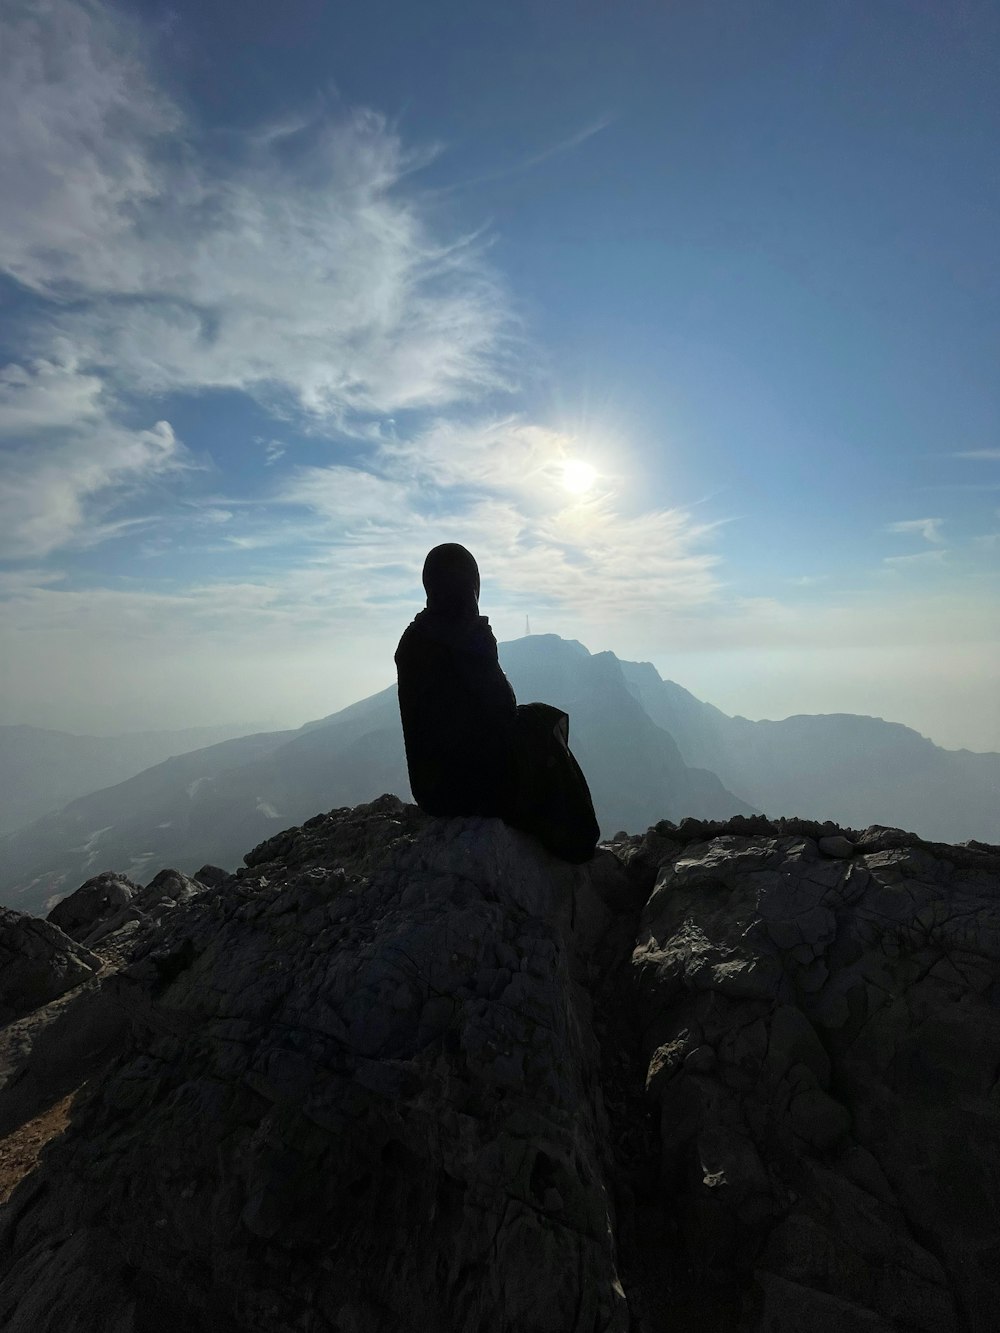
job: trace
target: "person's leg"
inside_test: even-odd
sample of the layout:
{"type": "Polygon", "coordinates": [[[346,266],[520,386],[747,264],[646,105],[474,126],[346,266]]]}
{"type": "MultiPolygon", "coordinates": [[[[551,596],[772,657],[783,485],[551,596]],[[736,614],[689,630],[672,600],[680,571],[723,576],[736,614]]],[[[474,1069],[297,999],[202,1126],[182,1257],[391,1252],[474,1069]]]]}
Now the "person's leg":
{"type": "Polygon", "coordinates": [[[549,705],[535,703],[518,706],[515,736],[515,787],[508,823],[534,835],[554,855],[574,863],[581,863],[592,858],[599,836],[599,828],[586,780],[567,743],[568,721],[565,713],[549,705]]]}

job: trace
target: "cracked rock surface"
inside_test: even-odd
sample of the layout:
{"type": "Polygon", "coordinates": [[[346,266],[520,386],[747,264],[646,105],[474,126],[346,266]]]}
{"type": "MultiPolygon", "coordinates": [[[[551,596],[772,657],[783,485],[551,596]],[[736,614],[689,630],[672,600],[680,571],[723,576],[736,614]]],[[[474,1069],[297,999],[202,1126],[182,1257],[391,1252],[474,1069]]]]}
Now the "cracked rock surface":
{"type": "Polygon", "coordinates": [[[660,1116],[660,1186],[674,1202],[678,1237],[701,1281],[749,1292],[748,1325],[773,1333],[806,1329],[994,1330],[1000,1268],[1000,1108],[997,1097],[1000,1045],[1000,858],[996,849],[930,847],[890,830],[872,830],[845,849],[808,836],[721,836],[680,846],[660,845],[654,889],[643,911],[633,962],[639,988],[646,1084],[660,1116]]]}
{"type": "MultiPolygon", "coordinates": [[[[0,1325],[10,1333],[157,1333],[162,1329],[328,1333],[614,1333],[689,1330],[983,1333],[996,1327],[1000,1243],[997,1075],[1000,1068],[1000,851],[981,845],[938,847],[892,829],[853,831],[799,821],[662,822],[642,837],[620,837],[585,867],[567,867],[497,820],[433,820],[392,797],[314,818],[255,847],[238,874],[161,872],[146,888],[102,894],[114,876],[91,881],[71,923],[105,970],[81,987],[80,1015],[117,1013],[125,1035],[74,1101],[68,1126],[0,1210],[0,1325]]],[[[73,996],[60,1000],[61,1026],[72,1032],[73,996]]],[[[14,1114],[0,1087],[0,1126],[14,1114]]]]}
{"type": "Polygon", "coordinates": [[[145,937],[114,981],[131,1026],[131,1049],[76,1108],[69,1133],[13,1197],[3,1216],[0,1323],[9,1333],[148,1328],[151,1316],[185,1329],[480,1329],[625,1330],[629,1319],[617,1275],[609,1192],[610,1157],[587,983],[616,899],[629,901],[629,877],[609,851],[581,871],[553,861],[498,821],[432,821],[390,797],[371,807],[336,813],[256,848],[243,875],[174,907],[161,931],[145,937]]]}
{"type": "Polygon", "coordinates": [[[55,925],[0,905],[0,1023],[4,1023],[25,1012],[54,1000],[94,976],[101,968],[101,960],[92,951],[76,942],[55,925]]]}

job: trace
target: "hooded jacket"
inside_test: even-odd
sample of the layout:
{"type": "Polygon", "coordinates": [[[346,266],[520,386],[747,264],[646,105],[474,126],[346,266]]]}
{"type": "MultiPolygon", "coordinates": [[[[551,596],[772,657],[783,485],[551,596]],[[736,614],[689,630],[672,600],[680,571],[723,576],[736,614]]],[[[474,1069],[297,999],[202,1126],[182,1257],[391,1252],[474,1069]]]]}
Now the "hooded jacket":
{"type": "Polygon", "coordinates": [[[513,782],[512,751],[516,713],[516,698],[499,664],[496,641],[487,618],[478,614],[479,577],[475,559],[464,547],[450,544],[432,549],[425,562],[423,579],[428,605],[405,630],[395,654],[399,702],[411,790],[417,803],[429,814],[443,816],[476,815],[504,817],[510,811],[513,782]]]}

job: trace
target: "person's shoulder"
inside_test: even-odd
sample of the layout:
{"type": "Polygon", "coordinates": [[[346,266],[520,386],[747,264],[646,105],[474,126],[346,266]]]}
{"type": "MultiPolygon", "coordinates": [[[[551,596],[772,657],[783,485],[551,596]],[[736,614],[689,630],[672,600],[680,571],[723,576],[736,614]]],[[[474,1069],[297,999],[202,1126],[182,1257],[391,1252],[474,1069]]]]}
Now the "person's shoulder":
{"type": "Polygon", "coordinates": [[[398,643],[394,659],[398,662],[400,655],[404,655],[420,642],[423,636],[421,632],[420,620],[421,612],[404,630],[398,643]]]}
{"type": "Polygon", "coordinates": [[[496,658],[498,651],[497,641],[490,625],[488,617],[482,616],[470,622],[468,634],[468,643],[476,651],[496,658]]]}

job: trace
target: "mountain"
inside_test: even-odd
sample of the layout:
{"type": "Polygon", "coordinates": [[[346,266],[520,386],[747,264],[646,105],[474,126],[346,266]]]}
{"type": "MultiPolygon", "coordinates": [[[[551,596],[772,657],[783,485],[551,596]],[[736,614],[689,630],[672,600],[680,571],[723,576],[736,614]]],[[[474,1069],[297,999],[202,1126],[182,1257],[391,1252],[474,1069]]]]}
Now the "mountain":
{"type": "MultiPolygon", "coordinates": [[[[171,759],[123,783],[72,802],[65,809],[0,841],[0,892],[14,907],[35,912],[97,870],[114,864],[138,878],[149,865],[169,863],[188,873],[207,861],[233,866],[245,848],[319,807],[348,806],[386,791],[410,795],[395,686],[384,691],[297,731],[249,736],[171,759]]],[[[673,739],[651,719],[627,686],[620,662],[610,653],[591,655],[581,644],[551,636],[535,636],[501,646],[501,661],[522,703],[537,698],[560,706],[570,714],[570,743],[588,778],[603,833],[642,828],[659,817],[720,817],[752,810],[707,770],[685,764],[673,739]]]]}
{"type": "Polygon", "coordinates": [[[366,805],[319,814],[254,848],[237,874],[189,878],[164,868],[144,888],[112,875],[83,886],[48,923],[0,912],[0,1001],[13,1018],[0,1027],[0,1324],[6,1333],[269,1333],[297,1329],[320,1333],[650,1333],[678,1329],[733,1333],[993,1333],[1000,1296],[1000,1149],[999,1064],[1000,848],[932,846],[898,830],[847,831],[797,820],[661,823],[571,868],[496,819],[434,820],[389,795],[366,805]]]}
{"type": "Polygon", "coordinates": [[[967,840],[1000,841],[1000,754],[944,750],[906,726],[853,714],[797,715],[778,721],[751,721],[740,716],[730,717],[671,681],[664,681],[650,663],[621,663],[626,682],[649,716],[672,735],[686,764],[712,769],[727,787],[767,814],[831,819],[852,827],[874,822],[916,830],[922,837],[954,842],[967,840]]]}
{"type": "Polygon", "coordinates": [[[252,726],[231,725],[168,731],[149,731],[109,737],[94,737],[29,726],[0,726],[0,834],[19,828],[61,807],[75,798],[122,781],[168,758],[251,732],[252,726]]]}
{"type": "MultiPolygon", "coordinates": [[[[727,715],[659,675],[649,663],[622,662],[611,652],[591,654],[580,642],[539,634],[502,644],[500,658],[521,703],[539,699],[558,705],[570,714],[570,742],[589,780],[603,835],[643,829],[659,818],[720,818],[762,810],[770,815],[828,818],[855,828],[875,822],[947,841],[1000,840],[1000,755],[945,751],[904,726],[852,715],[806,716],[765,723],[727,715]]],[[[168,863],[189,874],[207,861],[230,868],[246,848],[318,808],[349,806],[386,791],[410,796],[394,685],[344,710],[296,730],[240,738],[168,760],[114,787],[92,793],[0,841],[0,897],[21,910],[39,911],[96,870],[116,865],[139,879],[150,865],[168,863]]]]}

